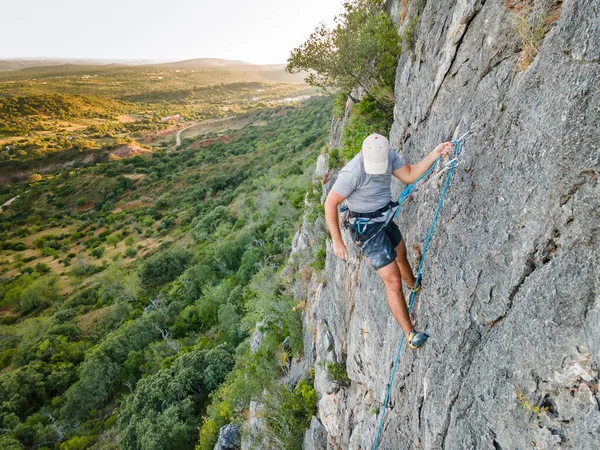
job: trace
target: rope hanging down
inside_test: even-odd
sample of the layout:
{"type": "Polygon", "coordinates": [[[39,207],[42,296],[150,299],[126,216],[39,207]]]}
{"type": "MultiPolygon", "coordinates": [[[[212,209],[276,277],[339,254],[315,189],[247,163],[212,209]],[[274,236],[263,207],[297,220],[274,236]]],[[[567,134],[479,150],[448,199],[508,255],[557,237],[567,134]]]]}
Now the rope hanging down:
{"type": "MultiPolygon", "coordinates": [[[[421,273],[425,257],[442,204],[458,157],[461,153],[462,141],[472,133],[469,131],[452,142],[455,146],[453,158],[449,163],[442,171],[448,169],[446,180],[426,239],[418,268],[415,285],[416,286],[420,283],[421,277],[421,273]]],[[[402,333],[400,342],[391,374],[391,376],[381,414],[378,428],[373,448],[373,450],[377,450],[378,444],[389,399],[395,374],[399,361],[404,340],[404,333],[402,333]]],[[[431,172],[440,160],[440,155],[424,175],[406,188],[400,195],[397,200],[399,204],[393,217],[395,218],[403,203],[409,198],[419,189],[414,186],[431,172]]],[[[412,290],[408,307],[408,312],[411,312],[416,292],[412,290]]]]}

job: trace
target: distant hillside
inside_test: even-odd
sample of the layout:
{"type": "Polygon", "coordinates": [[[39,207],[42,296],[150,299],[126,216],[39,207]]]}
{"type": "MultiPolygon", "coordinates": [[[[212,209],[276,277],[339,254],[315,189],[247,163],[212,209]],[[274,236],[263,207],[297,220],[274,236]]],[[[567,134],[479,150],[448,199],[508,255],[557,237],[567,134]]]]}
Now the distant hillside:
{"type": "Polygon", "coordinates": [[[0,60],[0,71],[13,71],[33,67],[57,66],[64,65],[93,66],[115,64],[133,66],[156,64],[164,63],[162,60],[155,60],[143,59],[139,60],[119,59],[88,59],[66,58],[26,58],[22,59],[14,59],[0,60]]]}
{"type": "Polygon", "coordinates": [[[222,59],[212,58],[198,58],[192,59],[179,61],[160,64],[162,66],[194,68],[219,67],[242,66],[252,66],[252,64],[247,62],[242,61],[222,59]]]}
{"type": "Polygon", "coordinates": [[[292,74],[285,72],[284,68],[276,70],[270,70],[266,69],[257,73],[261,76],[261,77],[270,82],[283,83],[305,83],[305,78],[307,74],[304,72],[300,72],[292,74]]]}
{"type": "MultiPolygon", "coordinates": [[[[183,70],[190,71],[200,71],[212,80],[218,80],[218,82],[261,81],[284,83],[303,83],[305,74],[288,74],[285,70],[286,64],[269,64],[257,65],[242,61],[212,58],[199,58],[165,63],[148,60],[124,60],[60,59],[0,60],[0,79],[10,79],[24,77],[67,77],[79,75],[84,76],[91,74],[103,75],[116,70],[138,75],[150,72],[183,70]]],[[[214,84],[203,79],[202,85],[214,84]]]]}
{"type": "Polygon", "coordinates": [[[84,59],[62,58],[30,58],[25,59],[14,59],[0,60],[0,71],[16,71],[24,69],[33,68],[64,66],[76,66],[81,68],[85,68],[89,66],[133,66],[137,67],[144,66],[151,66],[181,68],[218,68],[222,67],[235,68],[242,67],[245,71],[250,67],[260,70],[279,70],[284,68],[286,64],[275,64],[259,65],[250,63],[245,61],[214,58],[198,58],[176,61],[171,61],[143,59],[139,60],[119,59],[84,59]]]}

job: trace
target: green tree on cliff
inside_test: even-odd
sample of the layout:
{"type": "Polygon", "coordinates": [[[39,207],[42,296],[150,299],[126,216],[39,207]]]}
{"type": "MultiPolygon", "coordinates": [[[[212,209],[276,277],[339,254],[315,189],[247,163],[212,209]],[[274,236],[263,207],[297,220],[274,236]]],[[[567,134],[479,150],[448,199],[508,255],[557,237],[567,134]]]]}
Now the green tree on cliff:
{"type": "Polygon", "coordinates": [[[401,39],[391,19],[383,9],[383,0],[352,0],[344,4],[344,12],[335,18],[336,26],[331,30],[323,24],[317,27],[305,43],[292,51],[286,70],[291,73],[302,71],[308,71],[306,80],[309,84],[326,89],[330,88],[339,89],[348,94],[353,88],[362,88],[368,94],[380,97],[382,88],[393,88],[396,65],[401,52],[401,39]]]}

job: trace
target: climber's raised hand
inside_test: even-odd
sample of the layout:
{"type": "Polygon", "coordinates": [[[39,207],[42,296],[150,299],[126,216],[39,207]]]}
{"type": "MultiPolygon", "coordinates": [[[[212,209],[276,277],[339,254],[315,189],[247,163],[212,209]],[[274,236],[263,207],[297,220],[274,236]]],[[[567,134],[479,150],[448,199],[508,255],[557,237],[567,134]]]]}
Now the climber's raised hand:
{"type": "Polygon", "coordinates": [[[434,150],[434,155],[435,153],[438,157],[440,155],[444,158],[448,156],[449,152],[453,149],[453,144],[450,142],[446,142],[439,144],[434,150]]]}

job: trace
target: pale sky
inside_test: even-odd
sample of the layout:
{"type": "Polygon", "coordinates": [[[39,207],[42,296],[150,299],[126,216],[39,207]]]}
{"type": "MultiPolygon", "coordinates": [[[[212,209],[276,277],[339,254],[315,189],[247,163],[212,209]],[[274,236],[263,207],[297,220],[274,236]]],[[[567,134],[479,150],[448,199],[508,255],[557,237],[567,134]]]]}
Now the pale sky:
{"type": "Polygon", "coordinates": [[[240,60],[260,64],[285,62],[291,50],[304,42],[312,30],[322,21],[331,24],[335,15],[341,12],[342,0],[154,0],[0,0],[0,10],[3,16],[0,43],[0,59],[30,57],[154,59],[177,60],[200,58],[219,58],[240,60]]]}

